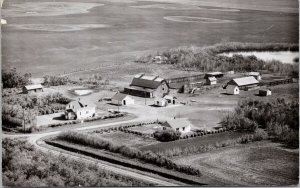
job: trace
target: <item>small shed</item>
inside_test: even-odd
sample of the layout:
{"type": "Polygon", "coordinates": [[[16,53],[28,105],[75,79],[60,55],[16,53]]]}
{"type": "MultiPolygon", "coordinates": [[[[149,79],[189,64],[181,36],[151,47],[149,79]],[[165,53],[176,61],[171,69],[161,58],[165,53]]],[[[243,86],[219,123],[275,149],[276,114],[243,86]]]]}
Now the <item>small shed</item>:
{"type": "Polygon", "coordinates": [[[155,98],[154,100],[154,104],[155,106],[164,107],[168,105],[168,101],[164,98],[155,98]]]}
{"type": "Polygon", "coordinates": [[[176,99],[178,99],[174,96],[170,95],[166,95],[165,97],[164,95],[164,99],[166,99],[167,103],[170,104],[176,104],[176,99]]]}
{"type": "Polygon", "coordinates": [[[206,80],[206,84],[209,85],[213,85],[217,84],[217,80],[216,77],[212,76],[214,77],[208,77],[206,80]]]}
{"type": "Polygon", "coordinates": [[[270,96],[272,94],[271,89],[267,88],[262,88],[264,89],[260,89],[259,92],[259,96],[270,96]]]}
{"type": "Polygon", "coordinates": [[[134,104],[134,99],[128,95],[126,94],[121,93],[117,93],[113,96],[112,100],[112,104],[118,105],[122,106],[120,105],[127,105],[134,104]]]}
{"type": "Polygon", "coordinates": [[[261,74],[258,72],[251,72],[247,75],[252,76],[257,80],[261,80],[261,74]]]}
{"type": "Polygon", "coordinates": [[[185,118],[180,118],[182,119],[172,119],[167,121],[162,124],[163,127],[169,127],[176,131],[183,133],[186,133],[190,131],[191,129],[191,122],[189,121],[185,118]]]}
{"type": "Polygon", "coordinates": [[[227,85],[226,89],[226,93],[228,94],[235,95],[239,94],[240,90],[238,86],[231,85],[227,85]]]}
{"type": "Polygon", "coordinates": [[[43,86],[40,84],[35,84],[33,85],[27,85],[22,88],[24,94],[28,94],[40,92],[43,92],[43,86]]]}

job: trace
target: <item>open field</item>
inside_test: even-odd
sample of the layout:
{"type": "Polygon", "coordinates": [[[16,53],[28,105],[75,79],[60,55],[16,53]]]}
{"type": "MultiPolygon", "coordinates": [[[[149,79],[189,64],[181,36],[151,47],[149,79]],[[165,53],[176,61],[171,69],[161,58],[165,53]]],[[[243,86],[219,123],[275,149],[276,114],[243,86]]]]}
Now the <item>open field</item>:
{"type": "Polygon", "coordinates": [[[200,169],[209,176],[217,180],[225,182],[230,185],[262,186],[265,185],[269,186],[273,185],[280,186],[294,185],[298,184],[299,150],[292,150],[283,148],[278,144],[267,141],[258,142],[212,151],[207,153],[184,157],[175,160],[176,162],[184,164],[189,164],[200,169]]]}
{"type": "MultiPolygon", "coordinates": [[[[23,72],[31,72],[34,77],[39,77],[45,74],[62,73],[71,69],[87,67],[94,67],[92,72],[80,72],[73,76],[82,77],[97,73],[115,82],[123,77],[122,82],[129,81],[132,75],[141,72],[152,73],[162,75],[174,74],[168,66],[147,65],[138,65],[132,62],[137,57],[149,51],[153,51],[189,45],[201,46],[213,44],[223,41],[258,42],[288,42],[292,43],[298,41],[298,13],[297,2],[293,0],[281,1],[261,1],[255,0],[247,1],[227,0],[226,2],[218,0],[201,2],[189,0],[182,1],[174,0],[164,1],[160,0],[142,1],[133,0],[121,1],[90,0],[82,3],[77,0],[70,2],[54,2],[46,0],[38,3],[33,0],[27,1],[10,0],[3,3],[3,16],[9,24],[2,26],[2,52],[3,68],[14,67],[23,72]],[[239,22],[225,23],[177,22],[165,20],[164,17],[199,17],[211,20],[236,20],[239,22]],[[80,27],[86,24],[95,28],[80,27]],[[111,27],[97,27],[102,24],[108,25],[111,27]]],[[[180,75],[183,72],[175,72],[180,75]]]]}

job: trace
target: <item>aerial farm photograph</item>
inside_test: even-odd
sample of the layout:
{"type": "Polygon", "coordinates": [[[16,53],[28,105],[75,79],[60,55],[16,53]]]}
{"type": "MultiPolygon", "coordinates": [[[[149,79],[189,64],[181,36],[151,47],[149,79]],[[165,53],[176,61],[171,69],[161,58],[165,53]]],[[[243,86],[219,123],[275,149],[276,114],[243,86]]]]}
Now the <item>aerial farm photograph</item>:
{"type": "Polygon", "coordinates": [[[299,181],[299,0],[2,0],[1,5],[1,39],[2,171],[2,187],[141,187],[168,186],[243,187],[298,186],[299,181]]]}

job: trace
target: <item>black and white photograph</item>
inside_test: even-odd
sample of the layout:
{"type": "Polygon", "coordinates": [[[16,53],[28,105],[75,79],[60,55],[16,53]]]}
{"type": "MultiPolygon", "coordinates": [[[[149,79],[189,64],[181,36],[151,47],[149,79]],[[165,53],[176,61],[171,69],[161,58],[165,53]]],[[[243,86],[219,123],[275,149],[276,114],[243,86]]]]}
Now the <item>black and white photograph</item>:
{"type": "Polygon", "coordinates": [[[5,187],[204,187],[299,187],[299,0],[1,0],[1,81],[2,169],[0,184],[5,187]]]}

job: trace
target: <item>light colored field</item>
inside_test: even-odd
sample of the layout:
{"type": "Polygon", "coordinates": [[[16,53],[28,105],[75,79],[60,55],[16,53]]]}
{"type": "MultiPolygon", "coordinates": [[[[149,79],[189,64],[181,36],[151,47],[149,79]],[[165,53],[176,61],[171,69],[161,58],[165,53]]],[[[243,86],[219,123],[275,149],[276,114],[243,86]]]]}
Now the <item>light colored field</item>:
{"type": "Polygon", "coordinates": [[[214,151],[202,154],[185,157],[175,160],[177,163],[181,163],[187,165],[191,165],[200,169],[202,173],[206,174],[212,178],[224,182],[224,185],[257,186],[270,186],[274,185],[279,186],[295,185],[298,184],[298,174],[299,160],[298,156],[299,150],[291,150],[280,147],[279,144],[267,142],[255,142],[257,143],[246,144],[214,151]]]}
{"type": "Polygon", "coordinates": [[[105,28],[110,27],[109,25],[105,24],[75,24],[71,25],[65,24],[10,24],[9,27],[14,27],[17,29],[30,30],[45,31],[62,32],[73,31],[77,31],[91,29],[105,28]]]}
{"type": "Polygon", "coordinates": [[[87,13],[89,9],[90,9],[97,6],[102,6],[105,4],[93,3],[87,3],[65,2],[29,2],[13,4],[7,3],[7,5],[5,1],[3,12],[3,17],[12,17],[43,16],[55,16],[71,14],[78,14],[87,13]]]}
{"type": "Polygon", "coordinates": [[[181,16],[167,16],[163,18],[170,21],[181,22],[190,22],[207,23],[229,23],[236,22],[238,21],[232,20],[217,19],[211,18],[201,17],[197,17],[181,16]]]}
{"type": "Polygon", "coordinates": [[[104,134],[96,133],[91,133],[92,135],[96,135],[100,137],[110,141],[117,145],[124,145],[132,147],[141,147],[146,146],[152,144],[158,143],[159,142],[154,139],[148,138],[144,138],[140,136],[137,136],[133,134],[125,133],[118,131],[117,132],[103,133],[104,134]]]}

